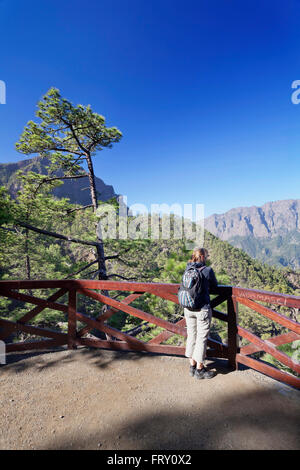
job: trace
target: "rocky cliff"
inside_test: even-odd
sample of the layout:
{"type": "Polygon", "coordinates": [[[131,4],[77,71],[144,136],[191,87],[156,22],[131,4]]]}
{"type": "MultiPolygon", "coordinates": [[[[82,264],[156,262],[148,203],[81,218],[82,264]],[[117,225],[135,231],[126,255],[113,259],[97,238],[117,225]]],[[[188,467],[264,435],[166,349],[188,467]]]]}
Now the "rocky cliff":
{"type": "Polygon", "coordinates": [[[236,208],[232,209],[224,214],[215,214],[205,219],[205,228],[223,240],[228,240],[233,237],[238,236],[252,236],[258,238],[272,238],[281,235],[285,235],[293,230],[300,231],[300,225],[299,221],[300,215],[300,199],[295,200],[285,200],[273,202],[269,202],[260,207],[253,206],[236,208]]]}
{"type": "Polygon", "coordinates": [[[299,221],[300,211],[300,199],[295,200],[285,200],[273,202],[269,202],[260,207],[253,206],[249,207],[234,208],[224,214],[215,214],[205,219],[205,228],[218,237],[247,252],[250,256],[268,264],[280,266],[289,266],[295,269],[300,269],[300,225],[299,221]]]}
{"type": "MultiPolygon", "coordinates": [[[[37,157],[30,159],[22,160],[16,163],[0,164],[0,185],[6,186],[11,196],[15,198],[18,190],[20,189],[20,184],[16,176],[16,171],[21,170],[26,172],[31,171],[37,172],[41,174],[46,174],[46,166],[50,163],[44,158],[37,157]]],[[[81,179],[65,180],[63,185],[54,189],[53,193],[57,198],[68,197],[71,203],[86,205],[90,204],[91,202],[88,178],[79,178],[81,179]]],[[[115,192],[113,186],[105,184],[102,179],[96,177],[96,188],[100,201],[106,201],[111,198],[119,196],[115,192]]]]}

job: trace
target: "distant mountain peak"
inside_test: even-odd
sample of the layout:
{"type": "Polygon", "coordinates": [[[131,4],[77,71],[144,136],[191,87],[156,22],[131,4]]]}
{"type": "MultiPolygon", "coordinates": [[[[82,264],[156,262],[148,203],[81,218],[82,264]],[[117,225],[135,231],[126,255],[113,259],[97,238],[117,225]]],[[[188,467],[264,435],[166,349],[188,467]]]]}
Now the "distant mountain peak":
{"type": "Polygon", "coordinates": [[[300,231],[299,219],[300,211],[300,199],[291,199],[264,203],[261,207],[255,206],[234,208],[223,214],[214,214],[205,219],[205,228],[209,231],[223,240],[227,240],[235,236],[247,236],[251,235],[255,237],[273,237],[287,233],[293,230],[300,231]]]}
{"type": "MultiPolygon", "coordinates": [[[[34,158],[21,160],[15,163],[10,163],[0,164],[0,185],[6,186],[11,196],[15,198],[18,190],[20,189],[20,184],[16,177],[16,173],[18,170],[29,171],[34,171],[42,174],[46,174],[46,168],[49,164],[49,162],[46,158],[38,157],[34,157],[34,158]]],[[[87,205],[91,203],[88,178],[65,180],[61,186],[53,190],[53,195],[59,198],[65,197],[69,198],[71,203],[76,203],[82,205],[87,205]]],[[[99,200],[106,201],[114,197],[119,197],[119,195],[115,193],[113,186],[105,184],[102,179],[95,177],[96,183],[96,189],[98,193],[99,200]]]]}
{"type": "Polygon", "coordinates": [[[215,214],[205,219],[205,229],[222,240],[227,241],[237,248],[241,248],[254,258],[272,265],[273,264],[280,266],[290,266],[295,269],[300,269],[300,199],[279,200],[279,201],[268,202],[259,207],[255,206],[234,208],[223,214],[215,214]]]}

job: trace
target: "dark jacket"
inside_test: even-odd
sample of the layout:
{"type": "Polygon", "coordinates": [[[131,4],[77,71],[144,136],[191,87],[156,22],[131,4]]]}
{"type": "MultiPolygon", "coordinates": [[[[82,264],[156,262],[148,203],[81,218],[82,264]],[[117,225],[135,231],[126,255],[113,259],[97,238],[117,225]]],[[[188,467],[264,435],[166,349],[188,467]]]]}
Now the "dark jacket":
{"type": "Polygon", "coordinates": [[[208,266],[207,265],[206,267],[204,263],[196,262],[188,262],[186,268],[191,267],[199,268],[205,266],[205,268],[201,271],[203,275],[203,283],[204,281],[203,288],[204,293],[203,298],[203,305],[199,308],[202,308],[207,305],[209,306],[210,305],[210,301],[209,292],[217,287],[218,283],[214,272],[212,268],[208,266]]]}

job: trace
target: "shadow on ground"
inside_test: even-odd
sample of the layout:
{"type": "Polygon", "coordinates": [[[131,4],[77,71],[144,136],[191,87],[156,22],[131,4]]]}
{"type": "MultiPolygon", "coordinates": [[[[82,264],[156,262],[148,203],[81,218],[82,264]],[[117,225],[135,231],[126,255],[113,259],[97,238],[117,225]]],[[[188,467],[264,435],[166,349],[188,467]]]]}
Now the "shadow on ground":
{"type": "Polygon", "coordinates": [[[52,441],[46,443],[45,449],[99,449],[120,450],[124,449],[151,450],[235,449],[299,449],[300,435],[299,416],[292,407],[278,408],[271,398],[268,390],[249,393],[242,393],[237,390],[235,395],[217,401],[212,399],[211,404],[204,409],[196,405],[193,409],[189,408],[185,410],[180,409],[169,412],[153,408],[153,413],[139,416],[137,411],[136,418],[127,422],[124,416],[124,424],[105,432],[101,429],[101,420],[99,420],[99,429],[93,433],[87,434],[83,432],[70,439],[62,435],[57,437],[52,441]]]}
{"type": "MultiPolygon", "coordinates": [[[[6,364],[0,364],[0,369],[9,366],[9,371],[18,373],[29,369],[37,371],[41,371],[55,367],[59,363],[70,363],[78,358],[77,354],[80,354],[82,358],[90,362],[95,366],[101,369],[105,369],[114,361],[121,359],[129,361],[138,361],[146,355],[150,356],[173,357],[182,357],[182,356],[159,354],[146,352],[130,351],[114,351],[97,348],[93,348],[81,347],[76,350],[69,350],[66,348],[62,347],[49,350],[19,353],[10,353],[6,355],[6,364]],[[64,352],[65,354],[58,357],[55,353],[64,352]],[[111,353],[109,358],[106,353],[108,351],[111,353]],[[35,358],[35,360],[29,360],[30,358],[35,358]],[[56,359],[51,359],[52,355],[56,359]]],[[[217,359],[211,359],[208,368],[216,369],[216,375],[222,374],[223,375],[231,372],[227,365],[227,360],[217,359]]]]}
{"type": "Polygon", "coordinates": [[[9,430],[8,434],[2,433],[2,448],[69,449],[142,450],[243,449],[299,449],[300,435],[300,409],[299,392],[292,390],[283,396],[281,392],[282,385],[272,382],[256,382],[249,371],[237,371],[228,375],[227,361],[218,359],[209,361],[209,367],[217,369],[217,375],[214,379],[198,381],[188,376],[188,362],[185,358],[155,357],[152,362],[145,356],[162,356],[144,353],[81,348],[73,351],[62,348],[49,351],[7,355],[8,363],[4,368],[2,411],[3,427],[9,430]],[[9,395],[15,385],[15,395],[9,395]]]}
{"type": "Polygon", "coordinates": [[[81,347],[76,350],[69,350],[66,348],[58,348],[51,350],[40,351],[27,353],[10,353],[6,355],[6,364],[0,365],[0,368],[9,367],[9,371],[18,373],[27,369],[30,369],[34,371],[42,371],[46,369],[54,368],[59,363],[69,363],[77,359],[77,355],[80,354],[84,360],[85,359],[101,369],[108,367],[110,363],[116,360],[122,359],[124,360],[137,361],[144,356],[144,353],[133,352],[129,351],[111,351],[110,358],[104,353],[108,350],[81,347]],[[55,359],[51,360],[53,353],[57,353],[62,351],[66,354],[58,356],[55,354],[55,359]],[[31,358],[35,358],[35,361],[29,360],[31,358]]]}

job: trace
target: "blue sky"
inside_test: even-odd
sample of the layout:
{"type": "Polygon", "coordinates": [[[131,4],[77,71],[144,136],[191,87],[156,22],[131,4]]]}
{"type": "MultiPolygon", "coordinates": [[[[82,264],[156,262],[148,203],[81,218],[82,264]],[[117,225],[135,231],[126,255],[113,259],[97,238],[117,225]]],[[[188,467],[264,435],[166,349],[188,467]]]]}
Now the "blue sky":
{"type": "Polygon", "coordinates": [[[28,120],[33,119],[36,103],[51,86],[59,88],[62,94],[74,103],[90,104],[93,109],[106,117],[108,125],[118,126],[124,137],[113,149],[100,152],[95,159],[95,173],[118,192],[128,196],[128,204],[143,203],[150,209],[151,204],[205,204],[205,216],[242,206],[261,205],[268,201],[299,198],[300,160],[300,106],[292,103],[292,82],[300,79],[300,0],[250,0],[181,1],[173,0],[119,0],[112,2],[88,0],[42,0],[0,0],[0,37],[1,43],[0,80],[5,81],[7,89],[6,105],[0,105],[0,162],[14,162],[25,157],[15,151],[14,145],[28,120]]]}

